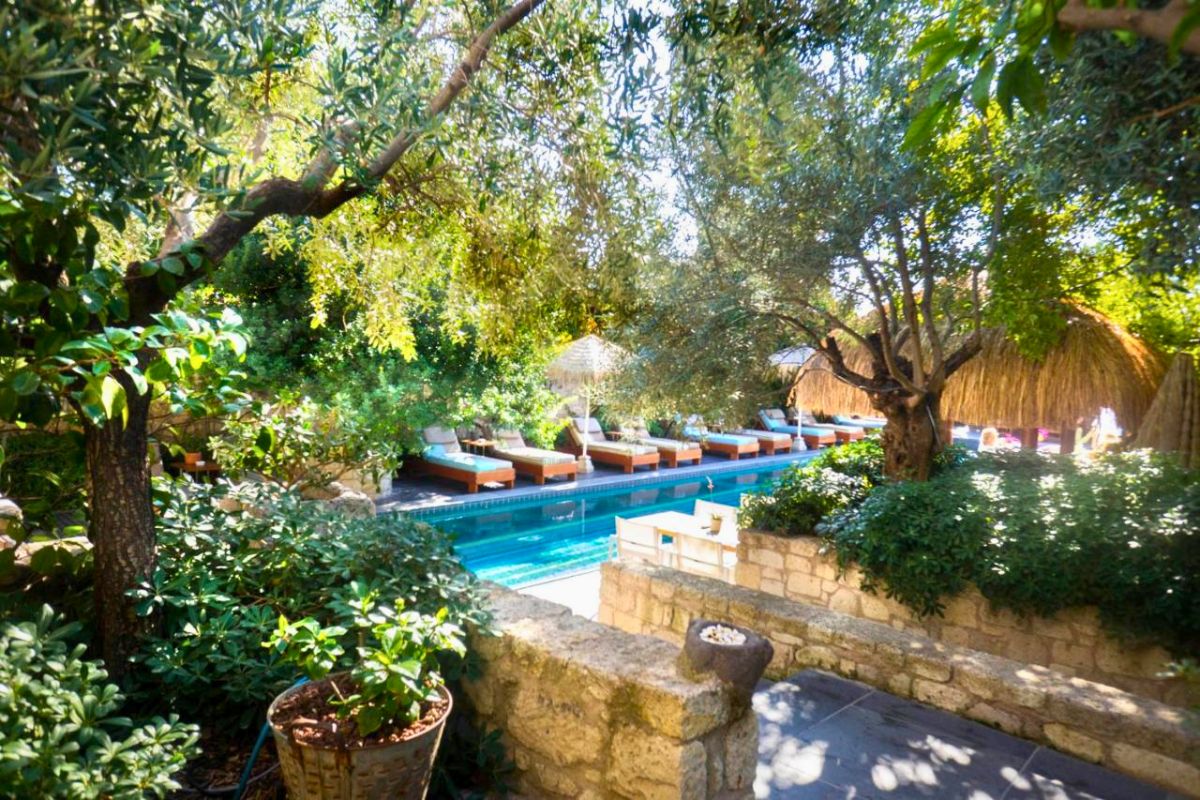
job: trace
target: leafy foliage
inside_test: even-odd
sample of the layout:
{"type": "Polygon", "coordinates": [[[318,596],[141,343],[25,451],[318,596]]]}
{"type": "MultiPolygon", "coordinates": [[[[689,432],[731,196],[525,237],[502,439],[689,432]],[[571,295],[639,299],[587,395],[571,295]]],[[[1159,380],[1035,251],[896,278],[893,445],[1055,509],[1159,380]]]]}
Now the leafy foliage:
{"type": "Polygon", "coordinates": [[[214,457],[223,468],[236,475],[250,470],[287,488],[321,487],[338,478],[347,470],[353,468],[377,477],[395,466],[398,459],[393,444],[386,438],[370,436],[371,431],[356,415],[324,413],[313,400],[282,392],[278,402],[256,404],[253,415],[244,415],[229,421],[221,435],[211,440],[214,457]]]}
{"type": "Polygon", "coordinates": [[[27,529],[57,530],[59,517],[73,517],[82,513],[86,480],[82,437],[76,432],[51,433],[33,429],[24,431],[10,431],[0,436],[0,494],[13,500],[22,508],[27,529]]]}
{"type": "MultiPolygon", "coordinates": [[[[159,565],[151,582],[136,591],[140,610],[163,609],[164,634],[148,642],[139,658],[144,664],[142,691],[164,699],[172,708],[202,709],[206,716],[245,727],[259,721],[267,703],[294,680],[294,668],[261,646],[280,614],[292,619],[311,617],[322,625],[334,623],[337,612],[357,596],[351,586],[402,600],[408,610],[430,614],[447,607],[451,624],[484,620],[473,578],[457,562],[445,537],[430,527],[397,515],[355,520],[265,484],[239,487],[171,484],[159,499],[159,565]]],[[[463,665],[448,661],[447,676],[454,677],[463,665]]]]}
{"type": "Polygon", "coordinates": [[[106,682],[107,674],[100,662],[83,659],[84,646],[67,646],[76,626],[63,624],[48,605],[32,621],[8,620],[0,633],[0,758],[0,793],[7,797],[136,800],[151,796],[161,798],[180,787],[173,777],[196,752],[197,732],[195,726],[180,723],[176,717],[137,725],[127,718],[114,715],[124,701],[116,685],[106,682]]]}
{"type": "Polygon", "coordinates": [[[264,645],[276,651],[284,661],[299,667],[310,680],[321,680],[349,662],[352,693],[344,697],[333,683],[337,697],[331,701],[341,719],[353,719],[359,736],[369,736],[387,724],[404,728],[421,718],[422,705],[438,700],[442,682],[437,657],[444,652],[465,656],[462,629],[447,621],[449,614],[444,607],[433,616],[405,610],[403,600],[396,600],[394,607],[379,603],[378,593],[352,581],[350,588],[355,595],[341,616],[348,624],[323,626],[310,616],[294,622],[281,615],[276,630],[264,645]],[[347,657],[347,648],[352,648],[354,656],[347,657]]]}
{"type": "Polygon", "coordinates": [[[849,444],[825,450],[809,462],[789,467],[769,489],[748,495],[739,516],[743,526],[773,531],[793,536],[812,535],[818,523],[831,513],[860,504],[873,487],[883,481],[883,450],[877,438],[872,437],[849,444]]]}
{"type": "Polygon", "coordinates": [[[858,563],[864,573],[864,586],[880,589],[923,614],[939,613],[943,600],[972,583],[997,607],[1047,616],[1071,606],[1098,605],[1102,622],[1116,634],[1156,642],[1181,655],[1196,655],[1200,645],[1200,480],[1169,457],[1143,451],[1105,456],[1090,463],[1029,453],[985,454],[942,471],[925,485],[906,482],[877,486],[862,504],[834,515],[820,528],[836,548],[840,564],[858,563]]]}

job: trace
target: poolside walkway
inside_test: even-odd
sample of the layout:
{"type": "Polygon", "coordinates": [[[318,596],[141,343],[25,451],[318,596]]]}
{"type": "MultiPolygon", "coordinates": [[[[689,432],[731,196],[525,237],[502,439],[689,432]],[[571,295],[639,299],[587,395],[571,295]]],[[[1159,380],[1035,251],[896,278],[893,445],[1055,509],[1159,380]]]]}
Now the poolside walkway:
{"type": "Polygon", "coordinates": [[[594,621],[598,615],[600,602],[601,573],[599,567],[591,570],[516,588],[518,592],[554,602],[568,607],[576,615],[594,621]]]}
{"type": "Polygon", "coordinates": [[[623,486],[640,486],[699,475],[710,475],[728,471],[752,470],[756,467],[775,467],[812,458],[820,451],[811,450],[768,456],[763,456],[732,461],[720,456],[704,456],[700,463],[673,468],[661,467],[657,470],[640,469],[632,474],[625,474],[618,469],[600,465],[591,473],[569,482],[554,480],[541,487],[523,477],[519,478],[516,488],[510,490],[483,488],[476,494],[465,493],[460,484],[430,476],[403,475],[393,479],[392,490],[376,499],[377,510],[381,513],[396,511],[412,511],[430,508],[444,508],[481,502],[530,500],[542,497],[553,500],[575,492],[592,491],[623,486]]]}
{"type": "Polygon", "coordinates": [[[809,669],[780,682],[761,684],[752,702],[759,719],[759,756],[754,796],[782,800],[908,800],[915,798],[957,800],[1173,800],[1177,795],[960,717],[827,673],[809,669]]]}

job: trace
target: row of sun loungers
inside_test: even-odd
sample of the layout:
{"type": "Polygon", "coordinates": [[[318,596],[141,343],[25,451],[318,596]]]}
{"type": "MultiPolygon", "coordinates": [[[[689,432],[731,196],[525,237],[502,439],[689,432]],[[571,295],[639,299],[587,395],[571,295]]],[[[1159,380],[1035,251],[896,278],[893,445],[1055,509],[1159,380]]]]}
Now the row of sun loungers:
{"type": "Polygon", "coordinates": [[[525,475],[541,486],[548,478],[557,477],[573,480],[578,472],[577,456],[582,454],[586,440],[587,453],[594,462],[619,467],[628,475],[641,465],[656,470],[662,461],[672,468],[688,462],[699,463],[703,453],[718,454],[733,460],[762,453],[770,455],[791,449],[793,437],[801,437],[809,449],[864,438],[864,427],[856,424],[811,424],[789,425],[783,412],[778,409],[763,409],[758,417],[765,430],[742,429],[732,432],[711,432],[696,418],[684,426],[682,440],[651,436],[644,423],[637,422],[607,434],[595,418],[573,418],[568,426],[568,448],[572,453],[529,447],[519,432],[512,430],[497,430],[490,456],[464,452],[454,431],[436,425],[423,431],[425,445],[421,460],[425,471],[429,474],[464,483],[469,493],[476,493],[481,485],[494,482],[512,489],[517,474],[525,475]]]}

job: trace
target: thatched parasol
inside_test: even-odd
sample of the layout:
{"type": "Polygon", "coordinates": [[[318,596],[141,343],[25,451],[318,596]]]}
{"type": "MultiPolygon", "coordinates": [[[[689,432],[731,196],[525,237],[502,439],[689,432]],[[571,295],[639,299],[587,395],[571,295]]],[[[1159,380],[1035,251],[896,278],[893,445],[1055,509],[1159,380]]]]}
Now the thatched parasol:
{"type": "MultiPolygon", "coordinates": [[[[1068,308],[1066,331],[1040,362],[1023,356],[1001,327],[983,330],[982,351],[956,372],[947,383],[941,406],[945,418],[977,425],[994,425],[1011,428],[1073,428],[1077,419],[1094,417],[1100,407],[1112,408],[1124,428],[1135,429],[1148,410],[1164,374],[1163,360],[1140,339],[1130,334],[1101,314],[1078,305],[1068,308]]],[[[834,378],[821,354],[802,367],[793,390],[803,405],[831,413],[876,414],[865,393],[834,378]]],[[[863,346],[843,343],[842,350],[849,367],[870,375],[870,357],[863,346]]]]}
{"type": "Polygon", "coordinates": [[[1135,447],[1152,447],[1161,451],[1178,453],[1183,465],[1200,469],[1200,381],[1197,377],[1196,365],[1192,355],[1181,353],[1176,355],[1153,401],[1140,426],[1134,443],[1135,447]]]}
{"type": "MultiPolygon", "coordinates": [[[[570,343],[546,368],[548,378],[564,388],[583,387],[585,398],[585,420],[590,416],[591,392],[594,386],[615,370],[628,355],[627,351],[594,335],[587,335],[570,343]]],[[[587,463],[587,437],[583,436],[581,462],[587,463]]]]}

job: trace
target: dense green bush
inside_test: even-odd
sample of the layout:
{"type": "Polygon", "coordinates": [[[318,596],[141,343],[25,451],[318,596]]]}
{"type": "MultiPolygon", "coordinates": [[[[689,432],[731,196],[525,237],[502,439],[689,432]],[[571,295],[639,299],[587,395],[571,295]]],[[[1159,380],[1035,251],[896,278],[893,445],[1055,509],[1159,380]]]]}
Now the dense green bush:
{"type": "MultiPolygon", "coordinates": [[[[220,719],[224,724],[248,726],[260,721],[266,704],[295,679],[295,671],[262,646],[282,613],[290,618],[312,617],[324,624],[332,622],[338,608],[355,602],[352,581],[390,601],[400,598],[408,609],[432,614],[445,606],[454,624],[483,621],[476,582],[455,558],[447,538],[431,527],[394,514],[357,520],[268,485],[218,486],[169,484],[159,499],[159,566],[151,583],[139,591],[143,611],[157,605],[164,612],[164,634],[148,642],[140,657],[146,667],[144,692],[193,717],[220,719]]],[[[459,664],[445,663],[447,677],[455,677],[459,664]]]]}
{"type": "Polygon", "coordinates": [[[1200,477],[1167,457],[1144,452],[1111,455],[1089,462],[1032,453],[988,454],[943,470],[928,482],[878,485],[860,505],[834,514],[818,528],[831,538],[842,566],[856,562],[862,569],[866,587],[879,589],[925,615],[940,612],[943,601],[973,582],[994,606],[1043,616],[1071,606],[1097,605],[1104,625],[1114,634],[1159,643],[1181,656],[1200,654],[1200,477]]]}
{"type": "Polygon", "coordinates": [[[851,444],[827,449],[808,462],[789,467],[775,484],[766,490],[748,495],[739,514],[742,526],[773,531],[791,536],[811,535],[818,522],[835,511],[858,504],[866,497],[871,487],[883,481],[883,450],[877,438],[871,437],[851,444]]]}
{"type": "Polygon", "coordinates": [[[63,518],[81,518],[83,511],[86,478],[82,434],[75,431],[56,433],[31,429],[23,431],[8,431],[0,436],[0,495],[11,498],[21,507],[27,528],[54,531],[63,518]]]}
{"type": "Polygon", "coordinates": [[[103,798],[139,800],[147,796],[163,797],[178,786],[173,777],[196,751],[196,726],[158,719],[136,727],[129,719],[113,715],[124,700],[115,685],[106,682],[107,674],[100,662],[83,659],[84,646],[68,647],[74,626],[64,626],[47,605],[33,620],[6,623],[0,631],[0,796],[14,798],[103,798]]]}

